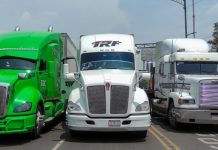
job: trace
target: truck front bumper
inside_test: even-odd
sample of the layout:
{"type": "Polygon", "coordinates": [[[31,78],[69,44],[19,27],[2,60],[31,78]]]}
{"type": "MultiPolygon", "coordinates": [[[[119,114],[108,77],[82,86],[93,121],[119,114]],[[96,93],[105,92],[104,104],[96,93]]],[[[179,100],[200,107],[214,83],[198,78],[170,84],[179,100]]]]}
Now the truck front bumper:
{"type": "Polygon", "coordinates": [[[34,115],[22,116],[9,116],[3,119],[0,119],[0,134],[18,133],[23,133],[31,131],[35,126],[35,117],[37,117],[33,114],[34,115]]]}
{"type": "Polygon", "coordinates": [[[179,122],[183,123],[206,124],[218,124],[218,110],[200,110],[192,109],[194,110],[186,109],[177,109],[176,107],[175,112],[176,120],[179,122]]]}
{"type": "Polygon", "coordinates": [[[129,117],[125,118],[91,118],[85,115],[81,115],[67,114],[67,118],[66,116],[68,128],[71,130],[80,131],[100,131],[104,132],[117,131],[145,131],[149,128],[151,123],[151,119],[150,114],[136,115],[130,115],[129,117]],[[118,122],[118,124],[113,124],[114,121],[114,123],[118,122]],[[112,121],[112,125],[111,123],[112,121]]]}

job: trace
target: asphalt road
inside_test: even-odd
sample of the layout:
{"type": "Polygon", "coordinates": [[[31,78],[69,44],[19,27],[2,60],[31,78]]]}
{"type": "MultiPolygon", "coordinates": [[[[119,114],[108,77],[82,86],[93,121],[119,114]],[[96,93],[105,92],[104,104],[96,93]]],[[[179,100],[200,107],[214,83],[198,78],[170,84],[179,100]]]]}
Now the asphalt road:
{"type": "Polygon", "coordinates": [[[8,135],[0,135],[0,150],[67,150],[71,149],[78,150],[146,150],[165,150],[163,149],[172,150],[211,150],[218,149],[218,130],[217,126],[207,125],[203,126],[193,125],[187,125],[183,126],[181,130],[172,130],[168,125],[167,121],[160,117],[152,118],[152,125],[149,131],[146,139],[135,138],[134,134],[116,133],[80,133],[75,135],[71,137],[63,121],[59,120],[52,123],[45,128],[40,138],[32,141],[28,134],[8,135]]]}

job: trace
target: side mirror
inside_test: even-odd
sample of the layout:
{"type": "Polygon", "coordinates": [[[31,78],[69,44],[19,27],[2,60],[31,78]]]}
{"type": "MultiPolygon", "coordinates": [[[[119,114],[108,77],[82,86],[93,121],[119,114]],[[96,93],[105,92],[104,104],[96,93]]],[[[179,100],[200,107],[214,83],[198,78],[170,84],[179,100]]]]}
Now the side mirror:
{"type": "Polygon", "coordinates": [[[75,80],[75,78],[74,73],[70,73],[68,74],[64,74],[64,78],[68,80],[75,80]]]}
{"type": "Polygon", "coordinates": [[[79,72],[71,73],[69,71],[69,64],[64,64],[63,66],[63,70],[64,78],[68,80],[75,80],[79,79],[80,75],[79,72]]]}
{"type": "Polygon", "coordinates": [[[141,76],[140,74],[139,78],[141,81],[142,79],[145,80],[150,80],[150,73],[148,72],[146,73],[141,73],[141,76]]]}
{"type": "Polygon", "coordinates": [[[28,73],[19,73],[18,76],[19,79],[26,79],[28,75],[26,74],[28,73]]]}
{"type": "Polygon", "coordinates": [[[64,76],[65,74],[69,74],[69,64],[63,64],[63,72],[64,76]]]}

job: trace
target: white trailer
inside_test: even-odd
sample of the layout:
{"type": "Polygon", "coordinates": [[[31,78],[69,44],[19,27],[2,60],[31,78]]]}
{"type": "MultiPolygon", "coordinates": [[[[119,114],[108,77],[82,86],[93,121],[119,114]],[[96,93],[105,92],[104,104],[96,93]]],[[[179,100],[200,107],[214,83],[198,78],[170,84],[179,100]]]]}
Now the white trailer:
{"type": "Polygon", "coordinates": [[[182,123],[205,124],[218,124],[218,57],[218,53],[209,53],[209,48],[208,44],[204,41],[200,39],[167,39],[157,44],[156,52],[155,57],[155,67],[154,98],[152,101],[152,112],[168,117],[171,127],[176,128],[182,123]]]}
{"type": "Polygon", "coordinates": [[[100,131],[104,132],[117,131],[132,131],[137,132],[139,136],[144,138],[150,125],[150,111],[148,98],[144,90],[140,89],[138,85],[140,75],[136,70],[136,61],[135,63],[136,52],[134,44],[134,39],[132,35],[116,34],[99,34],[95,35],[81,36],[80,59],[80,71],[73,74],[67,74],[66,77],[79,83],[79,87],[73,90],[70,95],[66,114],[67,124],[71,132],[76,131],[100,131]]]}
{"type": "MultiPolygon", "coordinates": [[[[63,33],[61,34],[62,40],[62,48],[63,46],[62,60],[63,66],[66,64],[68,64],[69,67],[68,74],[71,73],[76,72],[78,71],[77,56],[78,52],[76,47],[75,45],[67,33],[63,33]]],[[[71,92],[74,87],[75,89],[76,84],[74,84],[74,81],[66,79],[64,76],[65,76],[64,71],[64,67],[61,67],[62,68],[61,75],[61,87],[60,91],[61,93],[61,97],[65,99],[67,103],[67,101],[71,92]]]]}

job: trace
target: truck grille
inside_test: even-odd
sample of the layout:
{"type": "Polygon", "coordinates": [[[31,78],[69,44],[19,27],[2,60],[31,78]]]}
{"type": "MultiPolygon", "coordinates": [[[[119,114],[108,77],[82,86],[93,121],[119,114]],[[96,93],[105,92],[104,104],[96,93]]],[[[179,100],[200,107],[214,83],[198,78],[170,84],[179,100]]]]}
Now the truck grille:
{"type": "Polygon", "coordinates": [[[110,113],[113,114],[123,114],[127,113],[128,104],[129,92],[129,88],[130,87],[126,86],[113,85],[111,89],[111,96],[110,109],[110,113]]]}
{"type": "Polygon", "coordinates": [[[212,107],[210,106],[215,107],[213,106],[217,107],[218,105],[218,81],[214,82],[210,81],[211,82],[207,81],[209,82],[202,82],[200,86],[200,106],[208,106],[212,107]]]}
{"type": "Polygon", "coordinates": [[[105,90],[105,86],[103,85],[99,85],[97,86],[89,86],[87,89],[88,99],[89,109],[90,113],[95,114],[105,114],[106,112],[106,103],[105,90]]]}
{"type": "Polygon", "coordinates": [[[5,114],[7,109],[7,104],[8,94],[8,90],[9,86],[7,85],[2,85],[0,82],[0,117],[4,117],[5,114]]]}
{"type": "Polygon", "coordinates": [[[107,114],[105,113],[112,114],[126,114],[128,109],[129,92],[129,88],[128,86],[112,85],[110,91],[107,91],[111,93],[110,94],[110,99],[108,94],[108,96],[106,96],[105,86],[103,85],[98,85],[96,86],[91,86],[87,87],[88,102],[89,108],[89,112],[92,114],[107,114]],[[108,106],[108,111],[110,110],[110,112],[105,112],[108,106]],[[110,103],[106,103],[106,101],[110,101],[110,103]],[[106,105],[108,104],[109,106],[106,105]]]}

